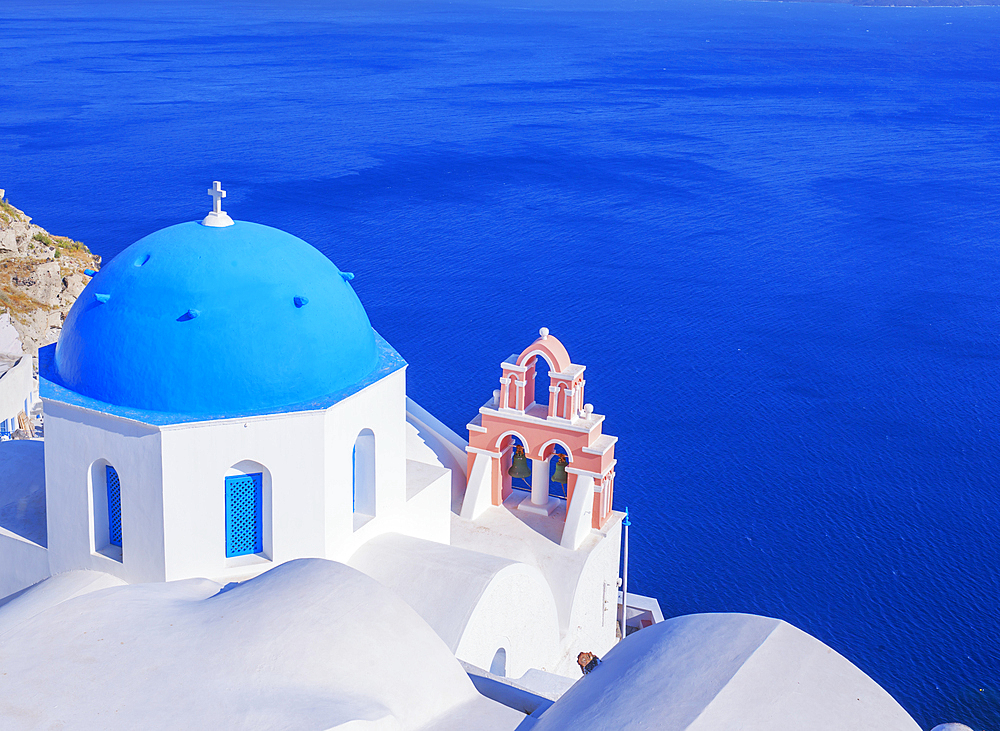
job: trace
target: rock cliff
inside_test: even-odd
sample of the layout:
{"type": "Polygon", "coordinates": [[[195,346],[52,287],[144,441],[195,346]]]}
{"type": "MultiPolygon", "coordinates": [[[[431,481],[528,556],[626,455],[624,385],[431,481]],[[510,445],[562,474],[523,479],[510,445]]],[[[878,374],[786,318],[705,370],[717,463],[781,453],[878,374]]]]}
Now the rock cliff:
{"type": "Polygon", "coordinates": [[[53,235],[31,222],[31,218],[4,199],[4,191],[0,188],[0,313],[8,311],[26,352],[35,355],[39,347],[56,341],[67,313],[90,279],[83,271],[99,269],[100,257],[93,254],[82,244],[65,237],[53,235]]]}

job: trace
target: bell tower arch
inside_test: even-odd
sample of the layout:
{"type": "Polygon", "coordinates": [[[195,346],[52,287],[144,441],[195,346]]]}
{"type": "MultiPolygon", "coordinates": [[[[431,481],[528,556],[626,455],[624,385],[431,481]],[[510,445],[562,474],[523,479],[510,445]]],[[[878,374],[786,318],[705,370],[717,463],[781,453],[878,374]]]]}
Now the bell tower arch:
{"type": "MultiPolygon", "coordinates": [[[[585,366],[572,363],[564,345],[545,328],[541,328],[537,339],[519,354],[512,355],[501,364],[500,388],[469,425],[468,480],[463,517],[475,517],[490,505],[549,516],[557,516],[568,522],[587,522],[586,528],[601,528],[611,516],[615,468],[614,448],[618,438],[602,433],[604,417],[584,402],[585,366]],[[513,435],[524,449],[524,456],[530,463],[531,491],[527,497],[512,489],[511,478],[514,471],[524,477],[527,467],[518,456],[513,435]],[[542,358],[548,366],[549,384],[536,382],[537,358],[542,358]],[[549,495],[550,475],[565,486],[565,498],[549,495]],[[540,388],[548,388],[547,400],[539,404],[540,388]]],[[[586,531],[582,525],[563,530],[563,544],[576,548],[586,531]]]]}

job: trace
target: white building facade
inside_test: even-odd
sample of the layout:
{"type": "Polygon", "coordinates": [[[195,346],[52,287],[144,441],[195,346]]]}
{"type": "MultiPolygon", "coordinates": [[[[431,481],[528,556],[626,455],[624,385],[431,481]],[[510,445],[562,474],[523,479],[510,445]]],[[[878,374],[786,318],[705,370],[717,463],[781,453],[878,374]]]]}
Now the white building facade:
{"type": "MultiPolygon", "coordinates": [[[[169,227],[133,243],[95,275],[66,318],[59,342],[39,351],[39,379],[45,417],[43,472],[44,498],[35,509],[33,533],[0,517],[0,594],[9,594],[58,573],[97,571],[130,584],[205,578],[222,583],[240,582],[296,558],[317,558],[351,564],[396,592],[427,621],[459,658],[503,675],[537,669],[575,676],[578,651],[606,652],[615,643],[621,515],[606,509],[597,520],[580,520],[572,541],[563,540],[568,500],[553,497],[548,512],[532,513],[500,500],[466,517],[468,444],[406,396],[406,363],[374,329],[349,283],[352,278],[303,240],[268,226],[231,220],[222,210],[217,204],[207,219],[169,227]]],[[[593,497],[578,490],[579,504],[589,510],[593,497]]],[[[8,499],[19,500],[16,485],[8,499]]]]}
{"type": "Polygon", "coordinates": [[[0,439],[10,439],[23,422],[27,426],[37,395],[34,380],[32,358],[24,353],[19,337],[11,322],[9,313],[0,314],[0,439]]]}

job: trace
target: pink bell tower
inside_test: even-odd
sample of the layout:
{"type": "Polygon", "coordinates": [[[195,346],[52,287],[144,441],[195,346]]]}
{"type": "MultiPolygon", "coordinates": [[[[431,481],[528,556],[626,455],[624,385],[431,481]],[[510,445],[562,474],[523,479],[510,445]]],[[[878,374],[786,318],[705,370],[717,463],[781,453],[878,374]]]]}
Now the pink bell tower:
{"type": "Polygon", "coordinates": [[[617,438],[602,433],[603,417],[584,401],[584,366],[572,363],[564,345],[542,327],[538,338],[519,355],[512,355],[501,364],[500,388],[469,425],[468,482],[462,517],[473,519],[491,506],[506,505],[520,511],[550,516],[565,508],[560,514],[566,523],[562,533],[562,545],[576,549],[591,529],[601,529],[611,515],[615,468],[614,448],[617,438]],[[531,494],[516,504],[511,502],[512,486],[508,472],[514,452],[515,438],[519,441],[532,465],[531,494]],[[565,501],[549,496],[549,462],[556,453],[557,444],[564,451],[567,461],[567,497],[565,501]],[[549,383],[536,383],[536,363],[540,356],[549,366],[549,383]],[[547,403],[538,403],[536,396],[547,387],[547,403]]]}

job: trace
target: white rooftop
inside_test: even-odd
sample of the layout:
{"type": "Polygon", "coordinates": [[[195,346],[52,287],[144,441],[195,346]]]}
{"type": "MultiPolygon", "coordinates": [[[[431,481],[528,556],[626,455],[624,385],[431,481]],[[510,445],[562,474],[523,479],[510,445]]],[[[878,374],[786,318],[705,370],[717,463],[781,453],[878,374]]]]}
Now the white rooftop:
{"type": "Polygon", "coordinates": [[[116,730],[273,728],[408,731],[513,730],[525,715],[482,697],[445,644],[411,608],[371,578],[344,565],[320,559],[301,559],[281,565],[256,578],[228,589],[206,579],[110,587],[63,601],[64,595],[86,590],[92,571],[70,578],[70,586],[50,585],[52,578],[0,607],[0,638],[4,667],[0,679],[0,713],[6,730],[61,728],[116,730]]]}
{"type": "Polygon", "coordinates": [[[920,731],[920,727],[887,692],[840,654],[784,621],[745,614],[699,614],[670,619],[630,635],[603,658],[603,663],[568,690],[533,726],[533,731],[578,731],[584,718],[587,731],[628,731],[636,728],[663,731],[840,731],[920,731]]]}

